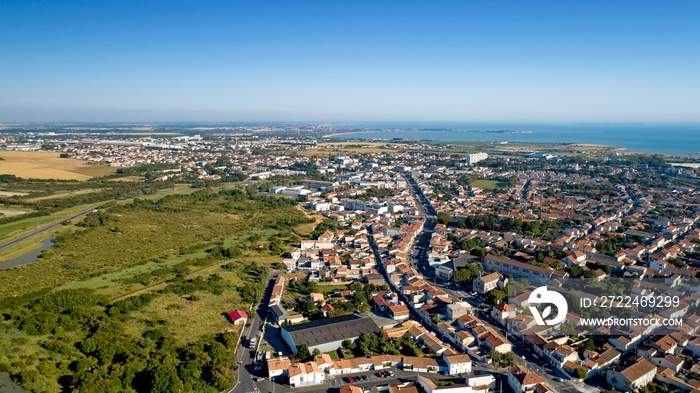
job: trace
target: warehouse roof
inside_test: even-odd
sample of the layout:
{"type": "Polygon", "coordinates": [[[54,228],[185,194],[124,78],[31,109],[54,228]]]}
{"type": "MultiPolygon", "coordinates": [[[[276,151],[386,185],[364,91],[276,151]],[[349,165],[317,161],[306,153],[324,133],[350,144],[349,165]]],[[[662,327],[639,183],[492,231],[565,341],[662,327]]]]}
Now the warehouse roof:
{"type": "Polygon", "coordinates": [[[283,327],[290,335],[295,345],[307,344],[307,346],[313,346],[331,342],[359,337],[363,333],[375,333],[380,331],[379,327],[373,319],[366,315],[361,313],[357,313],[339,317],[322,319],[306,323],[283,327]]]}

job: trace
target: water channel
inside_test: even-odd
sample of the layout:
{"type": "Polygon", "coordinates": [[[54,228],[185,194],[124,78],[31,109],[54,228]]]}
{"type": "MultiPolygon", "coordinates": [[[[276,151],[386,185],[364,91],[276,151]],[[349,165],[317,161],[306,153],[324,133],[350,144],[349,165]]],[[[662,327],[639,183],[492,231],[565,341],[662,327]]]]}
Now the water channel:
{"type": "Polygon", "coordinates": [[[42,247],[36,250],[33,250],[8,261],[1,265],[0,264],[0,269],[5,269],[22,265],[29,263],[34,262],[44,250],[53,245],[55,241],[55,237],[53,237],[42,241],[42,247]]]}

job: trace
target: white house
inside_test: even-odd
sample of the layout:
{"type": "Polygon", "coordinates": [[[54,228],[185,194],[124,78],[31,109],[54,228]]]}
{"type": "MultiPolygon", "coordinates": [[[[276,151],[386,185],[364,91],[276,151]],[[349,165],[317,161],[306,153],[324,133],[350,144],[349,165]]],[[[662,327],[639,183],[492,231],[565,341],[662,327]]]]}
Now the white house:
{"type": "Polygon", "coordinates": [[[291,365],[290,360],[286,357],[277,358],[269,359],[267,361],[268,377],[273,378],[285,374],[287,370],[291,365]]]}
{"type": "Polygon", "coordinates": [[[606,381],[609,385],[618,390],[623,392],[627,392],[638,389],[647,385],[653,380],[656,373],[656,366],[644,358],[640,358],[638,361],[627,367],[623,366],[609,368],[606,373],[606,381]]]}
{"type": "Polygon", "coordinates": [[[448,368],[447,373],[451,375],[455,375],[465,373],[470,373],[472,369],[472,363],[470,358],[468,354],[464,354],[446,355],[443,354],[443,359],[446,363],[448,368]]]}
{"type": "Polygon", "coordinates": [[[309,362],[305,363],[299,363],[289,367],[288,370],[290,386],[294,387],[309,386],[317,385],[325,382],[325,373],[321,370],[315,362],[309,362]]]}

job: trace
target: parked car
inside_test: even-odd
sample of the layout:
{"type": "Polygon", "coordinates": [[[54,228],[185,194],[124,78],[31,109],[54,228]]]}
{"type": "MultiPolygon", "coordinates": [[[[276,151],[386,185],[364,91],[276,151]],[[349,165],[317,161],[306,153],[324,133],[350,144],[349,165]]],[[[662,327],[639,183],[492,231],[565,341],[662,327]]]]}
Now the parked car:
{"type": "Polygon", "coordinates": [[[351,375],[349,378],[349,382],[352,383],[354,383],[354,379],[351,375]]]}

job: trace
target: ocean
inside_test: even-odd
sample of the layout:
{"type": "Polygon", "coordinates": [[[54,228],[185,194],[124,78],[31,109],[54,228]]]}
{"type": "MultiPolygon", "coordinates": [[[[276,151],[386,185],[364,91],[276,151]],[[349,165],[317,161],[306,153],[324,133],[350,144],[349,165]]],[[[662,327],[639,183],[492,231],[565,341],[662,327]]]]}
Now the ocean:
{"type": "Polygon", "coordinates": [[[343,129],[359,130],[332,137],[337,138],[360,139],[391,139],[395,138],[446,141],[498,141],[521,142],[578,143],[605,145],[623,147],[631,151],[641,152],[692,155],[700,155],[700,123],[641,123],[637,124],[625,123],[592,123],[546,124],[479,123],[431,122],[348,122],[341,125],[330,125],[339,132],[343,129]]]}

